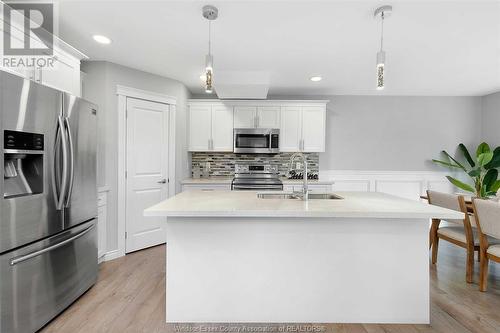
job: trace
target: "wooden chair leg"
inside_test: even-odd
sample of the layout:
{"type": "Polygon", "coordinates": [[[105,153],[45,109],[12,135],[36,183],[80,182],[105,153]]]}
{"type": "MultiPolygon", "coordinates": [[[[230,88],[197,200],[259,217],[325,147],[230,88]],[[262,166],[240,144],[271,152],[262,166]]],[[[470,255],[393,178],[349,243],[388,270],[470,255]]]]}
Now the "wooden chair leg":
{"type": "Polygon", "coordinates": [[[432,247],[433,241],[434,236],[432,228],[431,227],[429,234],[429,251],[432,247]]]}
{"type": "Polygon", "coordinates": [[[473,245],[472,247],[467,247],[467,252],[466,271],[466,279],[467,283],[471,283],[473,282],[474,264],[474,255],[475,253],[473,245]]]}
{"type": "Polygon", "coordinates": [[[432,251],[432,264],[436,264],[437,261],[438,251],[439,237],[434,236],[433,238],[432,251]]]}
{"type": "Polygon", "coordinates": [[[481,255],[480,272],[480,284],[479,282],[480,288],[478,289],[483,292],[487,290],[487,286],[488,268],[489,260],[487,257],[485,252],[481,251],[480,257],[481,255]]]}

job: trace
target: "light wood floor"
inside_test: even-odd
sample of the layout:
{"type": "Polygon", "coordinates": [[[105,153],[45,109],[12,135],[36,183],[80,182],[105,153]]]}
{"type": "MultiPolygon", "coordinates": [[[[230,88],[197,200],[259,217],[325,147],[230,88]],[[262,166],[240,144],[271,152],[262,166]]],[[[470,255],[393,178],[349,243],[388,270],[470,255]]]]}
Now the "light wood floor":
{"type": "MultiPolygon", "coordinates": [[[[63,313],[40,331],[45,333],[136,332],[179,332],[174,326],[165,324],[165,246],[159,246],[131,254],[119,259],[101,264],[98,283],[63,313]]],[[[431,325],[384,325],[362,324],[325,324],[322,332],[394,333],[399,332],[449,332],[453,333],[472,332],[484,333],[493,332],[500,332],[500,265],[491,263],[490,267],[489,290],[485,293],[478,292],[478,267],[476,262],[475,283],[469,285],[465,281],[465,252],[441,241],[437,267],[431,267],[431,325]]]]}

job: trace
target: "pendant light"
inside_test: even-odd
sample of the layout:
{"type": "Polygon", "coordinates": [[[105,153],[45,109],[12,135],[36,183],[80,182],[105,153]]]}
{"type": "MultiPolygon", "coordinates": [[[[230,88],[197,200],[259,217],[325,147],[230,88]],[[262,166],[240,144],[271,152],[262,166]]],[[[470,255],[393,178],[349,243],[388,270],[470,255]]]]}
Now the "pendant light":
{"type": "Polygon", "coordinates": [[[218,10],[215,6],[209,5],[203,6],[202,13],[203,17],[208,20],[209,26],[208,33],[209,31],[208,38],[208,53],[205,58],[205,93],[213,93],[213,57],[211,53],[211,22],[216,19],[217,19],[218,15],[218,10]]]}
{"type": "Polygon", "coordinates": [[[384,79],[385,71],[385,59],[386,57],[385,52],[383,49],[384,25],[384,21],[392,12],[392,6],[386,5],[387,6],[382,6],[376,9],[374,13],[375,18],[380,17],[381,21],[381,30],[380,49],[377,55],[376,59],[377,63],[376,67],[377,73],[377,87],[376,85],[377,90],[383,90],[385,85],[384,79]]]}

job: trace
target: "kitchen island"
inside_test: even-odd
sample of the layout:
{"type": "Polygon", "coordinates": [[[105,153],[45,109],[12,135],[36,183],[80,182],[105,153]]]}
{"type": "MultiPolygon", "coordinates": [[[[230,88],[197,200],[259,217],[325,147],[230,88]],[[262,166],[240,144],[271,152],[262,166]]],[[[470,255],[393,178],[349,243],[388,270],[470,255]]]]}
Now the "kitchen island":
{"type": "Polygon", "coordinates": [[[338,192],[342,199],[308,200],[271,198],[258,198],[256,192],[221,191],[188,191],[177,195],[145,210],[145,216],[165,216],[167,228],[167,267],[166,320],[171,323],[175,322],[318,323],[429,323],[429,289],[428,234],[430,218],[455,219],[464,218],[462,213],[380,193],[338,192]]]}

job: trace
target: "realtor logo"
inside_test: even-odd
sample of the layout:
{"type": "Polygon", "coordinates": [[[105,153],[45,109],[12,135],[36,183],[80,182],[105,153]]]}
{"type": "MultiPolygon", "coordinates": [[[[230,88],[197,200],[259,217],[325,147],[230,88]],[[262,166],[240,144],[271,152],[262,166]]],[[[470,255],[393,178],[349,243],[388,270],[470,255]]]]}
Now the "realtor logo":
{"type": "Polygon", "coordinates": [[[54,27],[54,12],[52,3],[9,3],[3,6],[3,18],[4,24],[3,28],[4,32],[3,39],[3,54],[9,56],[52,56],[54,39],[53,37],[54,27]]]}

